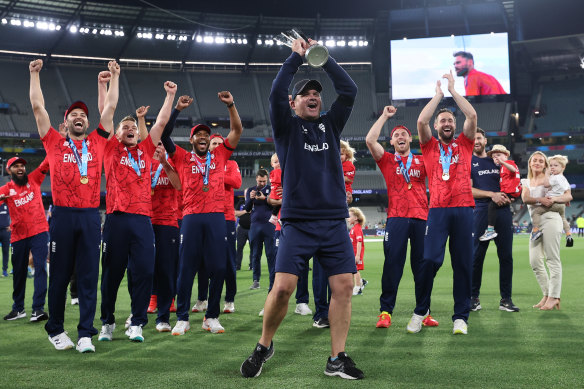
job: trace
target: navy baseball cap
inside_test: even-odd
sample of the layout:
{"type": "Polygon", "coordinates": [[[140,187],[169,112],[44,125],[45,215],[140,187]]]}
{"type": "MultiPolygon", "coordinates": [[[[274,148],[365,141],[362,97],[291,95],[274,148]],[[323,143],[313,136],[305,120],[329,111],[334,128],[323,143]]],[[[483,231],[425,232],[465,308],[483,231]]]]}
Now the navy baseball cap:
{"type": "Polygon", "coordinates": [[[198,124],[193,127],[192,126],[190,137],[192,138],[195,133],[201,130],[203,130],[209,133],[210,136],[211,134],[211,129],[207,126],[203,124],[198,124]]]}
{"type": "Polygon", "coordinates": [[[88,108],[86,104],[82,101],[74,101],[66,111],[64,117],[64,121],[66,121],[68,114],[73,110],[78,108],[83,110],[87,116],[88,114],[88,108]]]}
{"type": "Polygon", "coordinates": [[[322,90],[322,86],[319,81],[312,79],[305,79],[298,81],[294,86],[292,90],[292,100],[294,100],[297,95],[302,93],[306,90],[314,89],[315,90],[320,93],[322,90]]]}
{"type": "Polygon", "coordinates": [[[13,164],[17,163],[21,163],[25,165],[27,164],[26,160],[22,159],[24,158],[16,157],[11,157],[7,162],[6,168],[9,169],[13,164]]]}

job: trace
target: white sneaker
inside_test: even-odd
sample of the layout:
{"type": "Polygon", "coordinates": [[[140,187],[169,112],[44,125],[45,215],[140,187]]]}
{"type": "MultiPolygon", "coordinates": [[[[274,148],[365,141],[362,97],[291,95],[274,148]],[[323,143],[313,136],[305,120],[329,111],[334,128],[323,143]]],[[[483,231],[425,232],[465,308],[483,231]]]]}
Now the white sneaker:
{"type": "Polygon", "coordinates": [[[142,332],[142,328],[141,326],[137,326],[131,325],[128,330],[124,333],[128,336],[131,341],[138,342],[143,342],[144,338],[142,332]]]}
{"type": "Polygon", "coordinates": [[[235,311],[234,302],[225,302],[224,308],[223,311],[225,313],[234,313],[235,311]]]}
{"type": "Polygon", "coordinates": [[[183,321],[179,320],[176,324],[172,330],[172,335],[178,336],[180,335],[184,335],[185,333],[186,332],[190,330],[190,325],[188,321],[183,321]]]}
{"type": "Polygon", "coordinates": [[[306,303],[299,303],[301,304],[297,304],[295,311],[296,314],[305,315],[310,315],[313,313],[306,303]]]}
{"type": "Polygon", "coordinates": [[[125,325],[125,329],[128,329],[131,325],[131,320],[133,316],[131,313],[127,319],[126,318],[125,325]]]}
{"type": "Polygon", "coordinates": [[[71,305],[79,305],[79,299],[77,298],[72,298],[71,301],[71,305]]]}
{"type": "Polygon", "coordinates": [[[407,332],[410,333],[417,333],[421,331],[422,327],[422,323],[424,319],[424,316],[420,315],[418,315],[414,313],[412,317],[407,326],[407,332]]]}
{"type": "Polygon", "coordinates": [[[208,306],[208,302],[207,300],[201,301],[202,300],[197,300],[196,304],[192,307],[192,312],[201,312],[206,311],[208,306]]]}
{"type": "Polygon", "coordinates": [[[95,351],[95,346],[93,345],[90,337],[80,337],[78,341],[76,348],[80,353],[96,352],[95,351]]]}
{"type": "Polygon", "coordinates": [[[53,337],[49,336],[49,339],[54,346],[56,350],[66,350],[75,347],[74,343],[73,343],[69,337],[68,336],[66,331],[54,336],[53,337]]]}
{"type": "Polygon", "coordinates": [[[171,332],[172,329],[169,323],[163,322],[161,322],[156,325],[156,330],[159,332],[171,332]]]}
{"type": "Polygon", "coordinates": [[[102,326],[98,339],[98,341],[112,341],[113,339],[113,333],[115,329],[115,323],[111,324],[107,324],[103,325],[102,326]]]}
{"type": "Polygon", "coordinates": [[[211,332],[212,333],[223,333],[225,332],[224,327],[222,327],[218,319],[216,318],[208,318],[210,319],[205,318],[203,321],[202,326],[203,329],[211,332]]]}
{"type": "Polygon", "coordinates": [[[259,316],[261,317],[264,316],[264,308],[262,308],[258,315],[259,316]]]}
{"type": "Polygon", "coordinates": [[[353,291],[353,296],[360,295],[362,294],[362,288],[358,286],[354,286],[353,291]]]}
{"type": "Polygon", "coordinates": [[[455,335],[459,334],[466,335],[468,332],[468,328],[467,324],[464,320],[460,319],[456,319],[453,324],[453,334],[455,335]]]}

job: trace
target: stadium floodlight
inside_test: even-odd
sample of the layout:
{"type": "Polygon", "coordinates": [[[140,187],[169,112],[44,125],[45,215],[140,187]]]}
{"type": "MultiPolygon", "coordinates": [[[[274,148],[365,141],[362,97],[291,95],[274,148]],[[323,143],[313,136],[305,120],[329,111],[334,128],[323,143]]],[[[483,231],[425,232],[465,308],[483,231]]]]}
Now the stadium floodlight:
{"type": "Polygon", "coordinates": [[[78,30],[77,26],[73,25],[69,28],[69,31],[72,33],[77,33],[78,31],[78,30]]]}
{"type": "Polygon", "coordinates": [[[93,33],[94,35],[98,33],[98,31],[95,27],[92,31],[92,35],[93,33]]]}
{"type": "Polygon", "coordinates": [[[21,26],[22,24],[22,22],[20,20],[16,19],[11,19],[10,24],[14,26],[21,26]]]}
{"type": "Polygon", "coordinates": [[[583,70],[584,68],[584,53],[583,53],[579,56],[580,62],[580,66],[583,70]]]}
{"type": "Polygon", "coordinates": [[[262,40],[261,39],[257,39],[257,43],[256,41],[257,45],[261,45],[262,44],[262,40]]]}
{"type": "Polygon", "coordinates": [[[348,46],[352,47],[356,47],[358,44],[356,40],[352,40],[348,42],[348,46]]]}
{"type": "Polygon", "coordinates": [[[340,40],[336,42],[336,45],[342,47],[343,47],[347,44],[346,43],[344,40],[340,40]]]}
{"type": "Polygon", "coordinates": [[[50,31],[55,31],[56,29],[56,25],[54,23],[50,23],[49,22],[48,27],[50,31]]]}
{"type": "Polygon", "coordinates": [[[326,39],[325,46],[328,47],[334,47],[336,45],[336,41],[331,39],[327,40],[326,39]]]}
{"type": "Polygon", "coordinates": [[[244,45],[247,45],[248,43],[247,39],[245,37],[242,41],[244,45]]]}
{"type": "Polygon", "coordinates": [[[224,44],[225,42],[225,38],[223,37],[215,37],[215,40],[214,40],[216,44],[224,44]]]}
{"type": "Polygon", "coordinates": [[[148,32],[149,33],[142,33],[142,37],[145,39],[152,39],[153,35],[152,37],[152,33],[148,32]]]}
{"type": "Polygon", "coordinates": [[[159,40],[164,39],[164,34],[158,33],[155,35],[155,39],[159,40]]]}
{"type": "Polygon", "coordinates": [[[121,37],[125,36],[125,35],[124,31],[115,31],[115,35],[121,37]]]}
{"type": "Polygon", "coordinates": [[[187,41],[188,37],[184,35],[182,35],[178,37],[179,41],[187,41]]]}
{"type": "Polygon", "coordinates": [[[366,40],[362,43],[364,43],[364,46],[368,46],[369,42],[366,40]]]}
{"type": "Polygon", "coordinates": [[[9,21],[5,18],[2,18],[1,22],[3,23],[1,24],[7,24],[8,22],[9,21]]]}
{"type": "Polygon", "coordinates": [[[199,35],[198,34],[195,38],[195,41],[199,43],[201,43],[203,41],[203,37],[199,35]]]}
{"type": "Polygon", "coordinates": [[[212,44],[214,41],[213,37],[211,36],[206,36],[203,38],[203,42],[208,44],[212,44]]]}
{"type": "Polygon", "coordinates": [[[56,25],[55,28],[56,31],[60,31],[62,27],[60,26],[62,25],[56,25]]]}
{"type": "Polygon", "coordinates": [[[176,39],[176,35],[172,34],[168,34],[170,35],[167,35],[167,40],[174,40],[176,39]]]}
{"type": "Polygon", "coordinates": [[[274,42],[272,39],[269,39],[265,40],[264,44],[267,46],[271,46],[275,43],[274,42]]]}
{"type": "Polygon", "coordinates": [[[317,41],[319,45],[324,45],[324,42],[321,40],[319,40],[317,41]]]}
{"type": "Polygon", "coordinates": [[[25,20],[22,25],[23,25],[23,27],[27,28],[34,27],[35,25],[35,23],[31,21],[27,20],[25,20]]]}
{"type": "Polygon", "coordinates": [[[243,42],[241,38],[238,38],[237,40],[237,44],[242,44],[242,42],[243,42]]]}

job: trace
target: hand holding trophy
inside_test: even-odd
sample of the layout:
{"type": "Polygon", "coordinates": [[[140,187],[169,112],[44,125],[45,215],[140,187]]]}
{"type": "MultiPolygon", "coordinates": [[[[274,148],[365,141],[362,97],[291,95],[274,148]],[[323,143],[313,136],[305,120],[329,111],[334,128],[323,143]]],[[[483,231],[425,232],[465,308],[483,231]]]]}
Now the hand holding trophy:
{"type": "MultiPolygon", "coordinates": [[[[329,55],[328,49],[324,46],[319,44],[313,44],[306,49],[305,56],[308,64],[313,67],[321,67],[327,62],[329,55]]],[[[297,39],[301,39],[308,43],[309,43],[309,39],[299,28],[294,28],[286,32],[283,32],[274,38],[278,42],[291,48],[293,43],[297,39]]]]}

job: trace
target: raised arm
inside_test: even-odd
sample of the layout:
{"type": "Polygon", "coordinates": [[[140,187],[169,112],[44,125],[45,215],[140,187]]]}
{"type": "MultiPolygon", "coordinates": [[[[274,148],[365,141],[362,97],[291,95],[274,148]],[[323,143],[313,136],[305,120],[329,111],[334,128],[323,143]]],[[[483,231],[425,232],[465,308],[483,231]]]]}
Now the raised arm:
{"type": "Polygon", "coordinates": [[[395,115],[396,111],[397,111],[395,107],[391,106],[386,106],[377,121],[373,124],[368,133],[366,137],[366,143],[369,150],[375,161],[379,161],[383,156],[385,152],[384,148],[378,141],[379,136],[382,129],[387,120],[395,115]]]}
{"type": "Polygon", "coordinates": [[[166,157],[166,152],[161,142],[159,142],[154,154],[153,159],[158,160],[162,166],[172,185],[176,190],[182,190],[182,185],[178,174],[175,170],[169,163],[166,157]]]}
{"type": "Polygon", "coordinates": [[[146,115],[150,106],[141,106],[136,110],[136,114],[138,121],[138,126],[140,138],[142,140],[146,139],[148,135],[148,132],[145,119],[145,115],[146,115]]]}
{"type": "Polygon", "coordinates": [[[233,149],[237,146],[241,137],[243,129],[241,120],[236,107],[234,104],[234,100],[233,97],[229,91],[223,91],[218,93],[218,96],[221,101],[226,104],[229,113],[230,119],[230,126],[231,130],[227,136],[228,143],[233,149]]]}
{"type": "Polygon", "coordinates": [[[170,118],[164,128],[163,132],[161,136],[161,140],[166,150],[170,156],[173,156],[177,148],[171,138],[172,131],[173,131],[176,120],[181,111],[191,105],[193,98],[186,95],[184,95],[179,97],[175,108],[171,114],[170,118]]]}
{"type": "Polygon", "coordinates": [[[110,133],[110,137],[113,136],[114,130],[113,118],[119,97],[119,87],[120,65],[115,61],[110,61],[108,64],[109,71],[111,75],[110,83],[107,94],[103,110],[101,114],[100,123],[106,132],[110,133]]]}
{"type": "Polygon", "coordinates": [[[37,59],[29,63],[30,79],[30,89],[29,94],[33,112],[36,121],[39,134],[42,139],[45,136],[51,127],[49,115],[45,108],[45,104],[40,82],[40,70],[42,69],[43,63],[42,59],[37,59]]]}
{"type": "Polygon", "coordinates": [[[111,78],[111,73],[108,71],[101,71],[98,75],[98,110],[101,115],[105,106],[105,102],[107,94],[107,85],[111,78]]]}
{"type": "Polygon", "coordinates": [[[432,117],[444,95],[441,89],[441,83],[439,79],[436,84],[436,92],[434,96],[423,109],[420,114],[417,121],[417,127],[420,143],[423,144],[427,143],[432,138],[432,133],[430,125],[430,121],[432,117]]]}
{"type": "Polygon", "coordinates": [[[454,78],[451,71],[448,73],[442,76],[448,80],[448,89],[455,101],[460,110],[462,111],[465,116],[465,121],[463,127],[463,132],[466,137],[471,140],[474,140],[476,132],[477,126],[477,115],[475,110],[469,102],[454,89],[454,78]]]}
{"type": "Polygon", "coordinates": [[[152,127],[150,133],[151,138],[153,143],[157,145],[161,138],[162,133],[166,125],[169,120],[171,114],[171,110],[175,95],[177,90],[177,85],[173,82],[167,80],[164,84],[164,88],[166,92],[165,100],[162,107],[159,112],[155,123],[152,127]]]}

